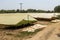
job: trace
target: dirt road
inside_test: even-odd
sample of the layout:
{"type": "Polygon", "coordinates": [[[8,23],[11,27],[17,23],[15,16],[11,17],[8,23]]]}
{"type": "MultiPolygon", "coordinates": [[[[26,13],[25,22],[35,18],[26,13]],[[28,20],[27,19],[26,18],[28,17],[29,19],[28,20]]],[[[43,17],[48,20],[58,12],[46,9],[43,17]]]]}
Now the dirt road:
{"type": "Polygon", "coordinates": [[[59,40],[60,38],[56,36],[58,35],[56,35],[59,31],[60,26],[59,28],[60,24],[60,21],[59,23],[54,23],[45,28],[44,30],[39,32],[33,37],[29,39],[25,39],[28,40],[59,40]]]}
{"type": "Polygon", "coordinates": [[[16,35],[22,30],[18,29],[20,30],[12,30],[14,31],[10,30],[0,30],[0,40],[60,40],[60,36],[59,38],[57,34],[60,32],[60,21],[59,23],[55,23],[49,24],[46,28],[39,32],[35,35],[29,38],[25,39],[23,37],[23,39],[19,37],[16,37],[16,35]]]}

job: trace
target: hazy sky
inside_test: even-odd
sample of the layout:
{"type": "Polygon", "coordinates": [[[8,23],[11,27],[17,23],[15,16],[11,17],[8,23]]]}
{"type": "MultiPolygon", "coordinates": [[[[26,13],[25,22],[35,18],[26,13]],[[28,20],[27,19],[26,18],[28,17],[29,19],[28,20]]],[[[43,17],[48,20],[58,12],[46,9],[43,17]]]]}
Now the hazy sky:
{"type": "Polygon", "coordinates": [[[20,9],[20,7],[19,3],[23,3],[23,9],[30,9],[28,8],[36,9],[49,10],[53,10],[55,6],[60,5],[60,0],[0,0],[0,9],[20,9]]]}

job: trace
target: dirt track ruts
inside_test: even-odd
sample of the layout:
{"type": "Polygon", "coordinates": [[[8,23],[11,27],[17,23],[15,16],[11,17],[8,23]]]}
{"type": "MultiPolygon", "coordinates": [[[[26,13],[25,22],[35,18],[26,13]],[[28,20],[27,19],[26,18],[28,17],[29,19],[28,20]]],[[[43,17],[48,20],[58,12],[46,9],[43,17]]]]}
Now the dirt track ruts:
{"type": "Polygon", "coordinates": [[[33,37],[29,39],[25,39],[28,40],[48,40],[49,38],[57,27],[60,25],[60,21],[59,23],[54,23],[45,28],[44,30],[39,32],[33,37]]]}

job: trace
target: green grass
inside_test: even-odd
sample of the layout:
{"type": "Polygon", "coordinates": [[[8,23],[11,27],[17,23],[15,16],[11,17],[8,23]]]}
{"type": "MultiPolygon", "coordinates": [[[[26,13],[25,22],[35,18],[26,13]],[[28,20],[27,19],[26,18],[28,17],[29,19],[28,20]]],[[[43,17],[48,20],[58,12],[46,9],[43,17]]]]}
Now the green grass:
{"type": "Polygon", "coordinates": [[[38,32],[44,29],[44,28],[40,29],[36,29],[35,32],[30,32],[26,31],[20,32],[16,35],[16,37],[20,37],[24,38],[25,37],[34,35],[38,32]]]}
{"type": "Polygon", "coordinates": [[[24,28],[35,24],[32,24],[37,21],[33,20],[28,20],[30,21],[26,20],[23,20],[21,21],[15,25],[11,25],[7,27],[3,28],[6,29],[12,30],[24,28]]]}
{"type": "Polygon", "coordinates": [[[37,21],[33,20],[22,20],[22,21],[16,24],[16,26],[24,25],[31,24],[37,21]]]}
{"type": "Polygon", "coordinates": [[[33,32],[24,31],[20,32],[16,33],[18,34],[6,33],[6,35],[11,36],[22,38],[30,38],[36,34],[40,31],[44,29],[44,28],[40,29],[37,29],[33,32]]]}

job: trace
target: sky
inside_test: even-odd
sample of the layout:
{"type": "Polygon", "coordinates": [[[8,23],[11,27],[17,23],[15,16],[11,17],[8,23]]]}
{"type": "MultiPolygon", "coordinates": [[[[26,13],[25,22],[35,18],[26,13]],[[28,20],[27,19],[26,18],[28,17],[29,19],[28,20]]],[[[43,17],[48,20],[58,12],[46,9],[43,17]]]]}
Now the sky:
{"type": "Polygon", "coordinates": [[[55,6],[56,6],[60,5],[60,0],[0,0],[0,10],[3,9],[7,10],[16,9],[20,9],[20,3],[23,3],[22,6],[23,9],[35,9],[48,10],[53,10],[55,6]]]}

